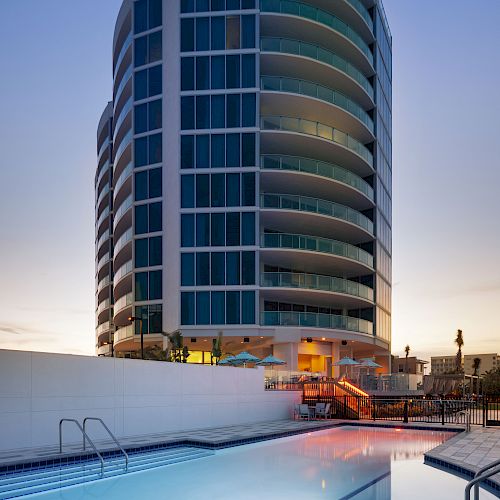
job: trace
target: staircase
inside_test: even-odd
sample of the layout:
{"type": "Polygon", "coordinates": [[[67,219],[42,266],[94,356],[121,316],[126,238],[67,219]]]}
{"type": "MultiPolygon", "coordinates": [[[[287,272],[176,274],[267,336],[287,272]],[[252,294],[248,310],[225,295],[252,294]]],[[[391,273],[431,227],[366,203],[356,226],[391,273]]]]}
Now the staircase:
{"type": "MultiPolygon", "coordinates": [[[[10,473],[0,476],[0,499],[16,498],[25,495],[47,491],[80,484],[104,478],[108,478],[121,475],[126,473],[124,466],[126,460],[121,456],[106,458],[103,473],[101,477],[101,463],[98,459],[76,464],[60,465],[44,469],[38,469],[26,472],[22,471],[14,473],[10,473]]],[[[191,447],[175,447],[146,452],[129,453],[128,472],[135,472],[169,465],[214,455],[214,451],[191,447]]]]}

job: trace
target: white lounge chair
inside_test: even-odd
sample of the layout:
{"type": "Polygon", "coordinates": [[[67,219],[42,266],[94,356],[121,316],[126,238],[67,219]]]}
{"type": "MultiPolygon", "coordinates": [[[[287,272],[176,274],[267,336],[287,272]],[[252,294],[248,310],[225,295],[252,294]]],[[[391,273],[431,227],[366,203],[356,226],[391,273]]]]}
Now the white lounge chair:
{"type": "Polygon", "coordinates": [[[310,420],[310,413],[309,408],[307,404],[300,404],[299,407],[299,411],[298,415],[299,419],[302,419],[307,418],[305,419],[310,420]]]}

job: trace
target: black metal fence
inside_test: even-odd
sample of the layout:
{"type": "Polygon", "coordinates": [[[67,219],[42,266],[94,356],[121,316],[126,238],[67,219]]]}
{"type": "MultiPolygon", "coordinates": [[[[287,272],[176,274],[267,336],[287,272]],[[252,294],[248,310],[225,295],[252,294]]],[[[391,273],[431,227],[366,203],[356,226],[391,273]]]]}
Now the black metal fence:
{"type": "Polygon", "coordinates": [[[369,396],[359,396],[329,393],[325,391],[316,394],[304,387],[303,396],[303,402],[313,406],[317,402],[330,403],[331,418],[354,419],[385,420],[408,422],[422,422],[442,424],[466,424],[469,418],[472,425],[500,425],[500,396],[484,396],[473,400],[453,399],[428,399],[400,398],[386,399],[369,396]]]}

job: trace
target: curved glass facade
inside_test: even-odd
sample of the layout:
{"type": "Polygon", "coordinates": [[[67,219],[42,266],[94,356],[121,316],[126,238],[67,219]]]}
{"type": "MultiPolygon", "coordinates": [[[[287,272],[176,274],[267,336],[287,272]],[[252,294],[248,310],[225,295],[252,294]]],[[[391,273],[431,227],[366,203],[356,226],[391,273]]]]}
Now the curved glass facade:
{"type": "Polygon", "coordinates": [[[222,332],[226,351],[248,350],[262,357],[270,353],[286,359],[289,370],[319,371],[328,376],[336,375],[334,362],[342,355],[373,358],[389,371],[391,308],[391,227],[392,41],[380,0],[299,1],[291,0],[125,0],[116,23],[113,52],[114,98],[98,128],[96,183],[96,290],[97,348],[102,347],[106,333],[115,331],[114,354],[137,356],[138,335],[144,333],[146,346],[163,345],[161,333],[180,330],[193,360],[206,360],[213,339],[222,332]]]}

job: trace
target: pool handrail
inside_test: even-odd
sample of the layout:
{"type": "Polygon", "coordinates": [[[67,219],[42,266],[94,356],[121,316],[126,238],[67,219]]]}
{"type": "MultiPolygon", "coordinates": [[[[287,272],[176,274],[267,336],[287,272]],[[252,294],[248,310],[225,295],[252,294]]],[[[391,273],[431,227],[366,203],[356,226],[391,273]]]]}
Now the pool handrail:
{"type": "Polygon", "coordinates": [[[101,463],[101,478],[104,474],[104,460],[101,454],[97,449],[95,445],[91,439],[86,435],[85,431],[79,422],[75,419],[64,418],[59,421],[59,453],[62,454],[62,424],[66,421],[75,423],[78,428],[82,433],[84,438],[85,443],[85,438],[88,440],[99,459],[101,463]]]}
{"type": "Polygon", "coordinates": [[[95,417],[86,417],[83,421],[83,448],[85,451],[86,441],[86,436],[89,437],[85,431],[86,423],[88,420],[92,420],[100,422],[109,435],[111,437],[125,457],[125,470],[128,471],[128,467],[129,457],[128,455],[117,439],[104,422],[101,418],[95,417]]]}
{"type": "Polygon", "coordinates": [[[472,487],[474,487],[474,500],[479,500],[479,483],[485,479],[494,475],[500,472],[500,459],[499,459],[483,467],[476,472],[474,478],[470,481],[468,483],[465,489],[465,500],[470,500],[470,495],[472,487]]]}

